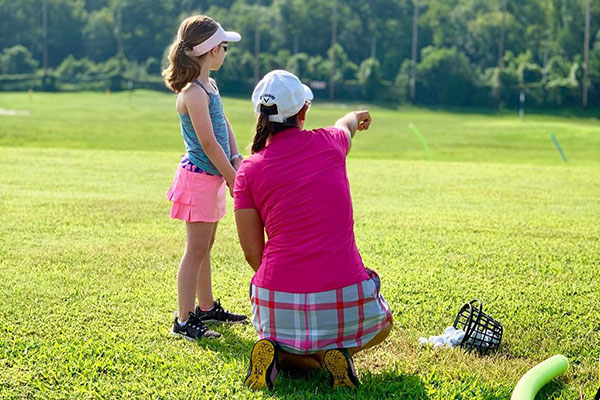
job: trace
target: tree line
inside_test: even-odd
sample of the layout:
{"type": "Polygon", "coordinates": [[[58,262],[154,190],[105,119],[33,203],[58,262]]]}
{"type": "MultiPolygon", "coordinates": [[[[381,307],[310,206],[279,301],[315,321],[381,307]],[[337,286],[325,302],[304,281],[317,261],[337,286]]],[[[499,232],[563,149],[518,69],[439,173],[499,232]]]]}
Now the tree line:
{"type": "Polygon", "coordinates": [[[243,41],[231,45],[224,66],[216,75],[223,92],[248,93],[259,76],[274,68],[286,68],[311,83],[318,97],[465,106],[482,105],[515,105],[523,90],[529,103],[541,106],[600,106],[600,0],[349,0],[18,0],[0,0],[0,90],[14,90],[33,86],[53,90],[102,87],[108,85],[117,90],[127,87],[127,81],[135,82],[135,86],[161,87],[160,72],[166,61],[166,53],[181,20],[187,15],[199,13],[211,16],[227,29],[241,32],[243,41]]]}

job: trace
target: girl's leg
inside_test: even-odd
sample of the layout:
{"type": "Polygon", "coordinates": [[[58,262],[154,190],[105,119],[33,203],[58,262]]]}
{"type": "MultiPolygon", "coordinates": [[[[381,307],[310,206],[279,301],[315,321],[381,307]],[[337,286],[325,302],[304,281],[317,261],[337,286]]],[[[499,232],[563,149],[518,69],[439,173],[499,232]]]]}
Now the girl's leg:
{"type": "Polygon", "coordinates": [[[200,264],[200,269],[198,275],[196,287],[196,294],[198,301],[198,306],[203,310],[208,310],[213,307],[214,301],[212,293],[211,274],[211,262],[210,251],[214,243],[215,239],[218,222],[213,224],[213,228],[210,239],[208,252],[200,264]]]}
{"type": "Polygon", "coordinates": [[[200,267],[202,262],[206,257],[209,252],[211,239],[214,232],[214,223],[198,222],[188,222],[186,225],[186,244],[185,251],[180,264],[177,277],[178,291],[179,314],[180,321],[187,321],[189,312],[194,312],[196,289],[200,267]]]}

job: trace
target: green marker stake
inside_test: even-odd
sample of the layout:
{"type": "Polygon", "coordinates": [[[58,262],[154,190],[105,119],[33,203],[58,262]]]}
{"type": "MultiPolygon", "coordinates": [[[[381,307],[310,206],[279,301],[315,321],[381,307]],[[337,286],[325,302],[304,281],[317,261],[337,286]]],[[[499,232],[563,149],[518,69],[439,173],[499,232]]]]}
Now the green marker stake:
{"type": "Polygon", "coordinates": [[[423,146],[425,150],[427,155],[427,159],[431,161],[432,159],[431,151],[425,138],[420,132],[416,126],[411,122],[408,126],[415,134],[423,146]]]}
{"type": "Polygon", "coordinates": [[[554,143],[561,157],[564,162],[567,162],[567,159],[556,137],[554,133],[549,134],[551,135],[552,140],[554,143]]]}
{"type": "Polygon", "coordinates": [[[598,383],[599,387],[598,392],[597,392],[595,397],[594,400],[600,400],[600,365],[599,363],[599,368],[598,375],[599,381],[598,383]]]}

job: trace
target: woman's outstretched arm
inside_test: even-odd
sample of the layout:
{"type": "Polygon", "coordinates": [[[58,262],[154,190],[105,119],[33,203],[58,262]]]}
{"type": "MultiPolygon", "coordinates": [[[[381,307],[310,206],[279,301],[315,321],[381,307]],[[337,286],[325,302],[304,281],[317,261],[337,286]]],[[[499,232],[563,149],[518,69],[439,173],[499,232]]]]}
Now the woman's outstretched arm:
{"type": "Polygon", "coordinates": [[[360,111],[355,111],[348,114],[336,121],[335,127],[344,131],[348,138],[348,151],[350,150],[352,139],[355,134],[356,130],[365,130],[369,128],[371,121],[371,117],[368,110],[362,110],[360,111]]]}

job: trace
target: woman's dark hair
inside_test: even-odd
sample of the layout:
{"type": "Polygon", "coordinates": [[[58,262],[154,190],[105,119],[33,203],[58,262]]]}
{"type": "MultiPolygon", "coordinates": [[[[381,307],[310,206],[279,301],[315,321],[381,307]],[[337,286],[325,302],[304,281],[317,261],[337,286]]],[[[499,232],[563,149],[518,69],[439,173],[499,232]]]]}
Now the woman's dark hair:
{"type": "Polygon", "coordinates": [[[297,121],[298,115],[302,110],[302,109],[295,115],[287,118],[285,122],[281,123],[269,121],[269,115],[274,115],[278,114],[277,106],[275,105],[269,106],[261,105],[260,112],[257,122],[255,135],[251,147],[251,153],[254,154],[264,148],[269,137],[283,130],[298,126],[297,121]]]}

